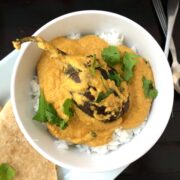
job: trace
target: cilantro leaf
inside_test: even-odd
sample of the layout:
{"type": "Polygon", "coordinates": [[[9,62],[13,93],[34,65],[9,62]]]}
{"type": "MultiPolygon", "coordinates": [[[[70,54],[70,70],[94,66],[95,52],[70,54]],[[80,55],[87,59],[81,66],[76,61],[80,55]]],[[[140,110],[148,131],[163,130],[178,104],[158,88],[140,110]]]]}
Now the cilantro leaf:
{"type": "Polygon", "coordinates": [[[115,91],[112,89],[108,89],[105,93],[101,92],[99,93],[97,98],[96,101],[98,103],[105,99],[106,98],[112,93],[115,91]]]}
{"type": "Polygon", "coordinates": [[[144,93],[145,97],[152,98],[150,99],[155,99],[157,97],[158,93],[157,89],[155,89],[155,88],[152,81],[150,80],[148,80],[143,76],[142,80],[143,84],[144,93]]]}
{"type": "Polygon", "coordinates": [[[52,124],[54,124],[61,128],[61,129],[65,129],[67,126],[68,125],[66,121],[65,122],[62,118],[61,119],[58,115],[55,109],[52,104],[48,103],[45,99],[43,92],[41,90],[39,100],[39,105],[38,110],[37,112],[33,118],[33,120],[35,120],[41,122],[48,122],[52,124]]]}
{"type": "Polygon", "coordinates": [[[56,124],[57,126],[60,122],[60,120],[58,116],[57,115],[50,112],[46,110],[45,113],[46,113],[46,117],[49,123],[56,124]]]}
{"type": "Polygon", "coordinates": [[[66,99],[63,105],[63,111],[68,117],[72,117],[74,114],[74,112],[72,108],[73,102],[74,104],[73,100],[68,98],[69,99],[66,99]]]}
{"type": "Polygon", "coordinates": [[[112,72],[108,73],[109,80],[110,79],[114,81],[117,87],[118,85],[118,88],[123,80],[121,76],[119,76],[121,75],[115,72],[112,72]]]}
{"type": "Polygon", "coordinates": [[[139,56],[135,54],[129,53],[126,52],[123,58],[123,66],[124,74],[124,78],[126,81],[130,81],[133,76],[133,71],[135,64],[136,66],[137,60],[135,58],[139,57],[139,56]]]}
{"type": "Polygon", "coordinates": [[[60,127],[63,131],[68,125],[68,123],[66,121],[62,121],[60,124],[60,127]]]}
{"type": "Polygon", "coordinates": [[[46,116],[47,118],[49,123],[54,124],[61,128],[62,130],[66,128],[68,124],[68,123],[59,117],[58,118],[57,114],[54,114],[48,111],[46,111],[46,116]]]}
{"type": "Polygon", "coordinates": [[[117,47],[115,46],[108,46],[108,47],[103,49],[101,55],[102,57],[106,62],[109,66],[114,66],[116,64],[120,63],[120,53],[117,47]]]}
{"type": "MultiPolygon", "coordinates": [[[[57,113],[52,104],[48,103],[46,105],[46,110],[44,110],[52,113],[53,114],[57,114],[57,113]]],[[[45,112],[45,113],[46,113],[47,112],[45,112]]]]}
{"type": "Polygon", "coordinates": [[[11,180],[15,177],[16,173],[15,169],[8,164],[6,163],[4,163],[0,165],[0,180],[11,180]]]}
{"type": "Polygon", "coordinates": [[[33,120],[36,120],[42,122],[47,122],[45,113],[46,105],[47,105],[46,102],[43,92],[42,91],[40,92],[39,103],[38,110],[34,117],[33,116],[33,120]]]}

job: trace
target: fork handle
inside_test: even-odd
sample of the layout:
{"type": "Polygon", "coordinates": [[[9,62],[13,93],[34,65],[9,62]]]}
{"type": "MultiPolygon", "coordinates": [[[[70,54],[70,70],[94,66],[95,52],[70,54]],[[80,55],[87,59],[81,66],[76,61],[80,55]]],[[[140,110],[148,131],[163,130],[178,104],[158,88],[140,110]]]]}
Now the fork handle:
{"type": "Polygon", "coordinates": [[[173,30],[174,24],[178,10],[179,5],[178,0],[168,0],[168,22],[167,35],[165,47],[164,51],[166,56],[167,57],[168,57],[169,51],[170,42],[173,30]]]}
{"type": "Polygon", "coordinates": [[[168,25],[167,34],[166,41],[165,45],[164,52],[167,58],[169,53],[170,42],[173,30],[175,19],[171,17],[169,17],[168,20],[168,25]]]}
{"type": "Polygon", "coordinates": [[[168,22],[168,28],[166,40],[164,51],[164,52],[166,56],[167,58],[169,53],[170,42],[172,34],[174,23],[175,22],[171,22],[169,19],[168,22]]]}

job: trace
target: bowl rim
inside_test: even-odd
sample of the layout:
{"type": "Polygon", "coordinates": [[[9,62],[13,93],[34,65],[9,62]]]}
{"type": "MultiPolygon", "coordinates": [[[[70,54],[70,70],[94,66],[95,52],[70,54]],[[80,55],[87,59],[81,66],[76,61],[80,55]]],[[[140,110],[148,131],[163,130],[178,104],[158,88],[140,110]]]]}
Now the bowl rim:
{"type": "MultiPolygon", "coordinates": [[[[79,170],[89,172],[101,172],[114,170],[120,168],[129,164],[133,162],[144,155],[145,153],[151,149],[158,140],[164,131],[169,121],[169,118],[172,110],[174,95],[173,80],[172,83],[169,93],[169,99],[168,112],[165,112],[169,115],[163,125],[161,131],[156,134],[156,136],[146,148],[145,147],[142,154],[142,152],[135,156],[131,156],[128,160],[126,164],[125,163],[120,167],[110,167],[101,169],[95,169],[85,168],[75,167],[74,165],[66,164],[54,158],[43,150],[43,149],[36,144],[31,137],[26,131],[16,108],[15,94],[14,90],[15,84],[16,71],[17,72],[20,61],[21,58],[27,49],[30,43],[26,43],[22,48],[19,53],[13,72],[11,83],[11,96],[14,115],[15,115],[17,123],[23,133],[25,137],[32,146],[37,151],[43,156],[52,162],[58,165],[66,168],[69,169],[79,170]]],[[[120,18],[135,26],[139,28],[148,34],[153,40],[156,45],[160,47],[159,45],[149,32],[145,30],[142,26],[126,17],[123,16],[112,12],[97,10],[84,10],[82,11],[77,11],[66,14],[58,17],[50,21],[37,30],[33,35],[37,35],[47,28],[48,27],[61,20],[73,16],[87,14],[95,14],[106,15],[115,17],[120,18]]]]}

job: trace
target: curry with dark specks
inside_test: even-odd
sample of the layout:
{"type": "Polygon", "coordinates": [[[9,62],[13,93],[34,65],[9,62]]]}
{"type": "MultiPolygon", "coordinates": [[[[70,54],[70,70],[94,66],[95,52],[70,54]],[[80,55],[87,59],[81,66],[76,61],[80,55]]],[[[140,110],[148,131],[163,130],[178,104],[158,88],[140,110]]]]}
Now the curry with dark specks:
{"type": "MultiPolygon", "coordinates": [[[[54,124],[48,123],[48,128],[50,133],[57,138],[66,140],[76,144],[86,144],[92,146],[96,146],[105,144],[109,142],[115,129],[121,127],[126,128],[124,129],[134,128],[141,124],[147,117],[151,106],[152,100],[144,96],[142,80],[143,76],[144,76],[153,81],[153,75],[150,65],[140,56],[136,57],[137,63],[134,69],[134,74],[130,82],[122,81],[119,88],[113,80],[109,78],[108,74],[112,72],[118,72],[121,76],[123,68],[120,64],[111,67],[104,61],[101,55],[103,49],[109,46],[109,44],[95,35],[88,35],[76,40],[74,40],[63,37],[59,37],[51,41],[52,45],[64,52],[63,62],[60,58],[55,57],[51,58],[48,52],[43,53],[40,58],[37,66],[37,70],[40,87],[43,90],[46,100],[53,105],[59,116],[68,122],[68,126],[63,130],[62,130],[54,124]],[[69,118],[64,113],[62,107],[66,99],[73,99],[74,102],[73,107],[74,113],[73,117],[69,118]],[[93,73],[91,71],[91,66],[94,60],[96,57],[96,66],[93,73]],[[98,99],[99,94],[104,95],[108,93],[108,96],[98,102],[97,97],[98,99]]],[[[126,52],[136,54],[131,49],[123,45],[117,46],[122,58],[126,52]]]]}

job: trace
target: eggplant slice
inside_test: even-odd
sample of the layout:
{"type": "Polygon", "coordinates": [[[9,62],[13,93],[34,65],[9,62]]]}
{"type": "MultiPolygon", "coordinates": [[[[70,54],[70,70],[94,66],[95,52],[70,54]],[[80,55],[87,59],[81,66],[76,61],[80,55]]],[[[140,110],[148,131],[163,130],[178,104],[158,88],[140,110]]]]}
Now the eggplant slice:
{"type": "Polygon", "coordinates": [[[104,106],[98,106],[95,104],[89,101],[87,101],[83,104],[85,105],[78,105],[75,101],[75,103],[79,109],[80,109],[85,113],[90,116],[94,118],[94,111],[98,112],[97,113],[97,114],[106,116],[109,115],[111,116],[110,117],[101,121],[101,122],[106,123],[114,121],[121,117],[128,111],[129,105],[129,97],[128,100],[123,104],[122,108],[119,108],[119,110],[114,112],[114,115],[110,115],[112,114],[112,112],[105,111],[106,109],[106,107],[104,106]]]}
{"type": "MultiPolygon", "coordinates": [[[[96,103],[95,99],[97,98],[93,96],[90,91],[91,88],[96,91],[98,90],[94,87],[90,85],[86,90],[84,93],[79,93],[79,95],[86,97],[87,101],[85,101],[83,105],[78,104],[75,100],[74,98],[74,101],[75,103],[78,108],[88,115],[94,118],[94,113],[96,113],[98,115],[103,115],[104,117],[104,119],[99,121],[106,123],[114,121],[118,119],[124,115],[127,112],[129,108],[129,96],[127,99],[121,106],[122,107],[118,107],[118,111],[117,109],[112,112],[113,111],[106,111],[106,106],[96,103]]],[[[105,80],[109,79],[108,76],[108,74],[106,70],[100,67],[99,67],[97,68],[96,68],[101,74],[105,80]]],[[[114,89],[113,94],[118,98],[120,98],[115,90],[114,89]]],[[[113,69],[111,67],[109,71],[116,71],[113,69]]]]}

